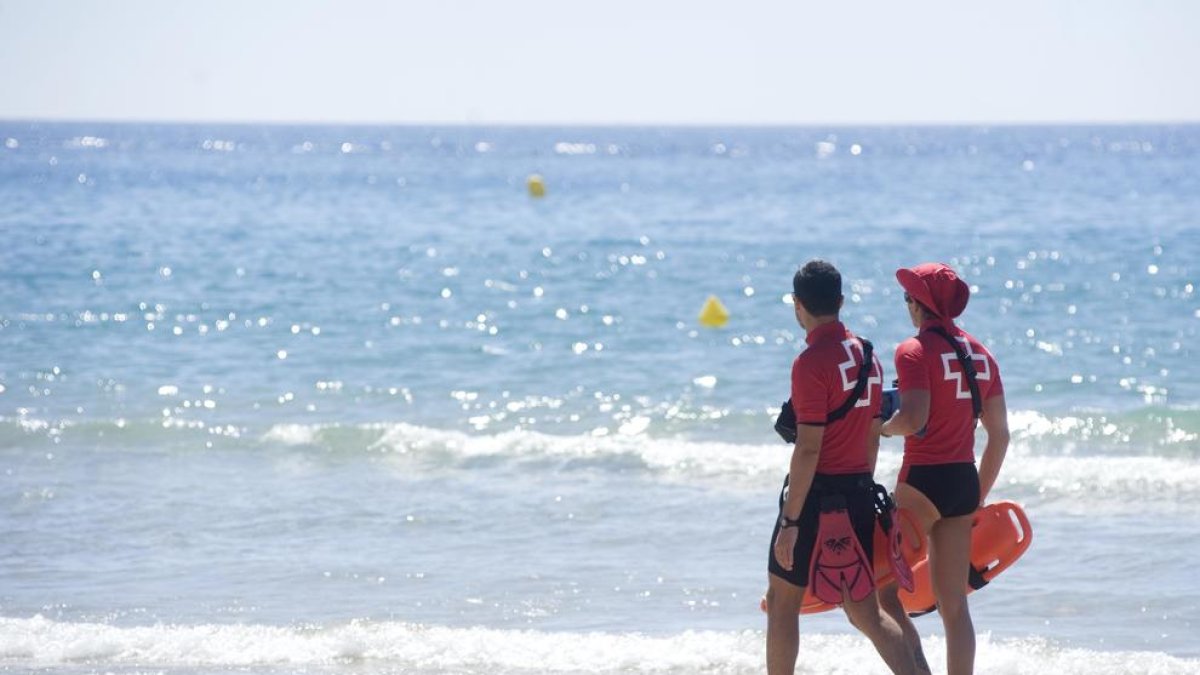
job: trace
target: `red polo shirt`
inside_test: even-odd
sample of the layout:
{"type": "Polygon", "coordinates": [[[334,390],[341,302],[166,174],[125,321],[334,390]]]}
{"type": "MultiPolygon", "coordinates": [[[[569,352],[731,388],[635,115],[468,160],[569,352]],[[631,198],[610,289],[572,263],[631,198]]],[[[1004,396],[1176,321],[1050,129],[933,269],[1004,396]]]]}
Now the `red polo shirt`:
{"type": "Polygon", "coordinates": [[[827,416],[843,404],[854,388],[863,357],[861,343],[840,321],[819,326],[807,334],[806,341],[808,346],[795,360],[792,370],[792,402],[798,424],[825,426],[816,472],[827,474],[870,473],[867,455],[867,441],[873,419],[879,414],[882,394],[882,367],[878,357],[874,357],[868,385],[855,407],[842,420],[826,425],[827,416]]]}
{"type": "Polygon", "coordinates": [[[953,349],[943,337],[928,329],[941,324],[950,336],[958,341],[975,366],[980,394],[983,400],[1004,393],[998,366],[992,354],[975,338],[953,325],[946,325],[936,321],[925,321],[916,337],[907,339],[896,349],[895,360],[900,392],[927,390],[930,394],[930,412],[924,437],[910,435],[905,438],[904,465],[923,465],[974,461],[975,422],[970,389],[953,349]]]}

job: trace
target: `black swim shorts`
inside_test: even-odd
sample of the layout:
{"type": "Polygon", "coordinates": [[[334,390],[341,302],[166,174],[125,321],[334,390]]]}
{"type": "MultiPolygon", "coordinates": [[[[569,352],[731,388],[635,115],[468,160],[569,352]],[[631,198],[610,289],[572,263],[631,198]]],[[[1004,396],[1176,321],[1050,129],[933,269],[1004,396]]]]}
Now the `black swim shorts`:
{"type": "Polygon", "coordinates": [[[977,469],[973,462],[929,465],[911,465],[901,471],[899,481],[906,483],[924,494],[934,504],[942,518],[962,516],[973,514],[978,507],[980,499],[980,483],[977,469]]]}
{"type": "MultiPolygon", "coordinates": [[[[809,583],[811,560],[818,530],[821,499],[837,494],[844,497],[852,526],[868,560],[873,560],[873,543],[876,518],[873,488],[874,482],[870,474],[831,475],[817,473],[814,478],[800,515],[797,541],[793,553],[794,566],[791,571],[784,570],[775,558],[774,545],[780,529],[778,514],[771,537],[768,558],[768,569],[770,573],[781,578],[798,587],[807,587],[809,583]]],[[[779,515],[781,515],[789,484],[786,478],[779,499],[779,515]]]]}

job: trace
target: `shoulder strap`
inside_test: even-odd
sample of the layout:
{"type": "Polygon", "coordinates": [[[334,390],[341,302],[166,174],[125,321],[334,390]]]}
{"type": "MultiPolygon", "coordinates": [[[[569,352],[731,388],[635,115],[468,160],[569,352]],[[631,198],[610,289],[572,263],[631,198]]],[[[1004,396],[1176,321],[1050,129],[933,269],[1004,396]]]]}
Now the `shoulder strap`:
{"type": "Polygon", "coordinates": [[[866,389],[873,364],[873,345],[869,340],[859,337],[863,357],[863,361],[859,369],[855,386],[848,398],[835,410],[827,415],[826,424],[835,422],[843,418],[854,408],[866,389]]]}
{"type": "Polygon", "coordinates": [[[982,413],[982,401],[977,380],[977,372],[973,362],[962,349],[957,340],[953,338],[940,326],[935,326],[928,329],[932,332],[942,337],[953,349],[966,378],[971,394],[974,418],[979,418],[982,413]]]}

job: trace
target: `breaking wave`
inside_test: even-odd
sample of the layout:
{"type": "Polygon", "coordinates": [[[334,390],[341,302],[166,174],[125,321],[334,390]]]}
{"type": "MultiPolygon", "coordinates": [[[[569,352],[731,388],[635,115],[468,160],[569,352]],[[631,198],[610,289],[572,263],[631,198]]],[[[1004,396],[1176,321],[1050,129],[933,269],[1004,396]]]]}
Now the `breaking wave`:
{"type": "MultiPolygon", "coordinates": [[[[326,626],[215,625],[163,625],[120,627],[106,624],[58,622],[39,617],[0,619],[0,666],[44,668],[85,663],[92,667],[286,668],[348,668],[355,672],[460,673],[760,673],[764,645],[761,631],[689,631],[673,634],[551,632],[360,621],[326,626]]],[[[1105,652],[1063,647],[1040,638],[998,640],[980,636],[977,663],[984,672],[1019,674],[1052,672],[1068,674],[1111,675],[1200,673],[1200,660],[1180,658],[1157,652],[1105,652]]],[[[853,635],[807,634],[801,636],[802,672],[843,673],[883,673],[887,671],[865,639],[853,635]]],[[[945,648],[939,638],[926,638],[931,654],[945,648]]]]}

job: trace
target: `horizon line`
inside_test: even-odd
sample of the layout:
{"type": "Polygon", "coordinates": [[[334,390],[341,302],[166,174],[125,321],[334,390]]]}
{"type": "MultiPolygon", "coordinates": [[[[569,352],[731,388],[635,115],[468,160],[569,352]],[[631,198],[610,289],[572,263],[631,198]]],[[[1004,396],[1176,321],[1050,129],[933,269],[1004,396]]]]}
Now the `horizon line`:
{"type": "Polygon", "coordinates": [[[1031,127],[1111,127],[1134,126],[1200,126],[1200,119],[1058,120],[1015,121],[1011,120],[841,121],[636,121],[484,121],[350,120],[300,120],[159,118],[53,117],[25,117],[0,115],[0,124],[122,124],[218,126],[284,126],[338,127],[483,128],[695,128],[781,129],[786,128],[912,128],[1031,127]]]}

